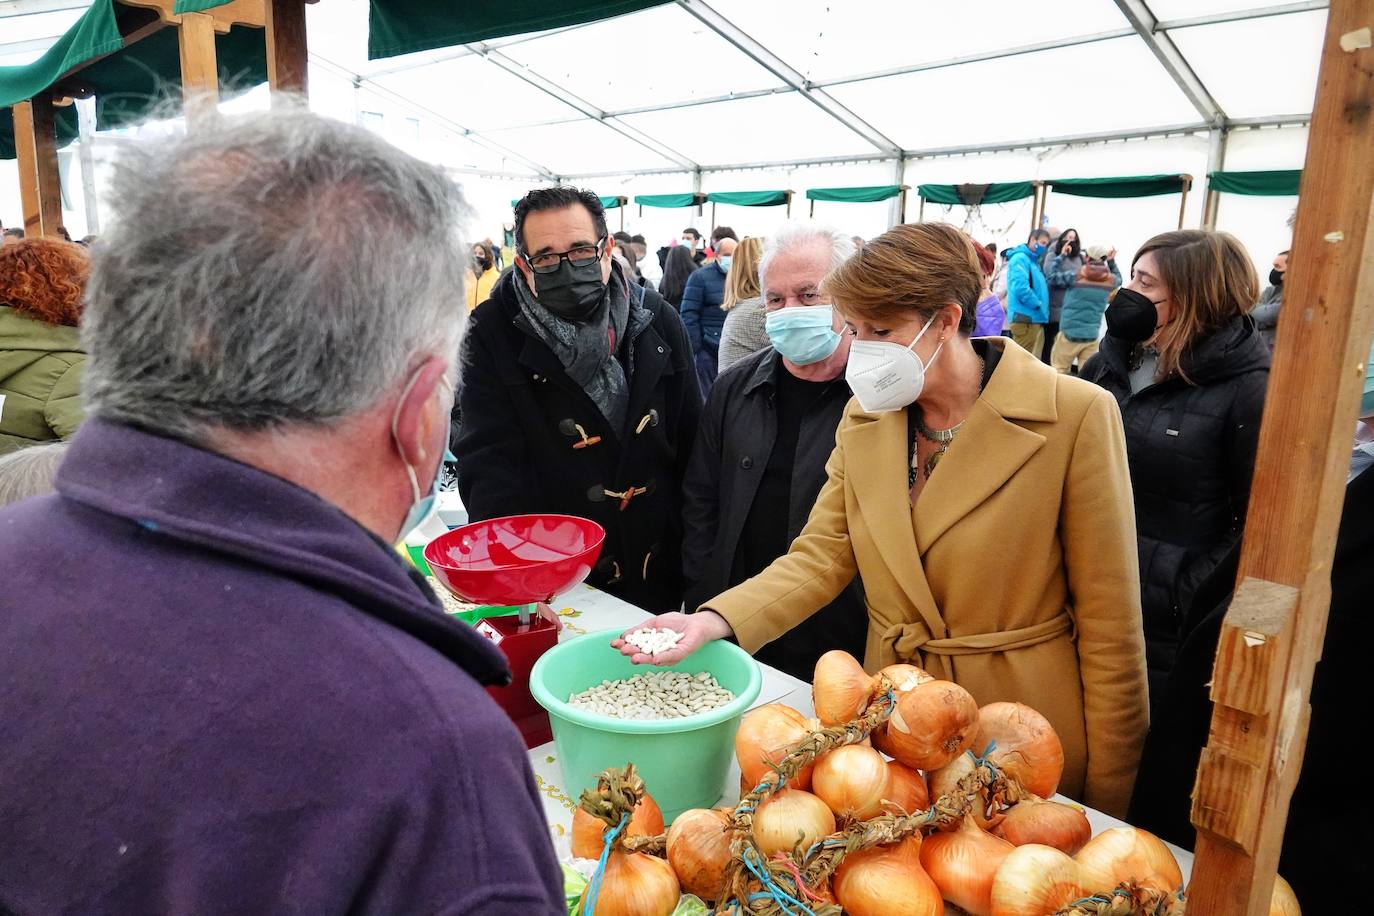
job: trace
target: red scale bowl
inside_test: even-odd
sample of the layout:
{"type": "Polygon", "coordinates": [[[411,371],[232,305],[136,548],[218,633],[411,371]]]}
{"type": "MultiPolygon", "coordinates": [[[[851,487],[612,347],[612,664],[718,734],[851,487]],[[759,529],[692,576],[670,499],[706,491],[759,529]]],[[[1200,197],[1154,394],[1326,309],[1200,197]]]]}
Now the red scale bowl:
{"type": "MultiPolygon", "coordinates": [[[[507,606],[547,602],[583,583],[597,561],[604,539],[604,528],[589,520],[565,515],[525,515],[493,519],[461,526],[429,542],[423,554],[434,576],[459,599],[478,604],[507,606]]],[[[507,687],[488,687],[488,692],[518,726],[528,747],[536,747],[553,739],[547,714],[534,699],[529,688],[529,674],[537,659],[557,643],[558,625],[537,616],[525,620],[515,616],[481,619],[474,628],[507,655],[513,682],[507,687]]]]}
{"type": "Polygon", "coordinates": [[[605,536],[604,528],[590,520],[566,515],[533,514],[492,519],[461,526],[431,541],[424,549],[424,557],[436,578],[458,598],[472,603],[505,606],[549,601],[583,583],[597,561],[605,536]]]}

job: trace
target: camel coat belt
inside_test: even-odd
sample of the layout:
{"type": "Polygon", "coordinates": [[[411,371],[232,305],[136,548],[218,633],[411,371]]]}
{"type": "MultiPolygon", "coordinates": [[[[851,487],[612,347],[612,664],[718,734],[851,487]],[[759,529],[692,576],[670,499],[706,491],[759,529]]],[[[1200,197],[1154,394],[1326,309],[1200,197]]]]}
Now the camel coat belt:
{"type": "Polygon", "coordinates": [[[858,573],[864,582],[869,622],[864,665],[871,672],[894,662],[911,662],[967,688],[980,704],[1018,700],[1046,715],[1064,743],[1066,764],[1060,792],[1117,817],[1126,810],[1148,721],[1134,514],[1121,420],[1116,401],[1103,388],[1057,373],[1008,340],[990,337],[983,345],[1003,348],[1003,358],[913,508],[908,497],[906,413],[867,414],[852,400],[839,426],[824,485],[806,526],[788,552],[760,574],[702,605],[728,619],[742,647],[753,652],[825,606],[858,573]]]}

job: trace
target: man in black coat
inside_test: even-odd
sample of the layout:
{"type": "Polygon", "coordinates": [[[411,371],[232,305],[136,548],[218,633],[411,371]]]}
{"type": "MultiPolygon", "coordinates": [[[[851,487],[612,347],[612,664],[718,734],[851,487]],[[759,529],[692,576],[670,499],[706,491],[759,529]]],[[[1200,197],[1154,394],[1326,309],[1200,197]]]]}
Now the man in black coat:
{"type": "Polygon", "coordinates": [[[588,582],[652,613],[678,609],[682,599],[680,560],[680,488],[702,407],[690,348],[679,314],[651,289],[628,282],[612,257],[614,246],[599,199],[588,191],[559,187],[530,191],[515,209],[516,267],[495,285],[490,299],[474,309],[464,341],[459,396],[462,425],[456,439],[459,491],[472,520],[526,513],[562,513],[591,519],[606,528],[606,542],[588,582]]]}
{"type": "MultiPolygon", "coordinates": [[[[836,429],[851,394],[844,377],[851,338],[840,334],[842,324],[819,292],[821,279],[855,250],[848,236],[795,222],[771,235],[761,263],[760,277],[773,345],[729,368],[711,389],[684,484],[683,503],[683,571],[688,582],[687,605],[690,610],[756,574],[785,553],[804,526],[827,477],[826,464],[834,448],[836,429]]],[[[868,623],[862,590],[857,578],[833,603],[757,653],[757,659],[810,682],[817,659],[829,649],[843,649],[862,658],[868,623]]]]}

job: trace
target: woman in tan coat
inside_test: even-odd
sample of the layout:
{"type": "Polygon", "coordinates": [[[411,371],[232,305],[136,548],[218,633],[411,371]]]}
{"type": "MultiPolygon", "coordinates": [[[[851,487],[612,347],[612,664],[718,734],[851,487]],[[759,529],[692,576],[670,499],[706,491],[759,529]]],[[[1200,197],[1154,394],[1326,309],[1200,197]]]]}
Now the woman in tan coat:
{"type": "MultiPolygon", "coordinates": [[[[788,553],[759,575],[705,603],[695,615],[662,615],[655,621],[685,633],[675,650],[652,657],[657,664],[672,664],[710,639],[734,636],[743,648],[754,651],[829,603],[857,572],[865,585],[869,622],[865,667],[871,672],[894,662],[911,662],[967,688],[979,702],[1021,701],[1048,716],[1064,744],[1067,764],[1059,790],[1109,814],[1122,815],[1128,801],[1148,720],[1133,509],[1120,414],[1114,399],[1094,386],[1059,374],[1005,338],[969,339],[982,279],[972,244],[960,231],[940,223],[899,226],[873,241],[827,278],[825,288],[855,338],[846,375],[856,395],[839,426],[828,478],[805,528],[788,553]]],[[[617,641],[638,663],[652,660],[617,641]]]]}

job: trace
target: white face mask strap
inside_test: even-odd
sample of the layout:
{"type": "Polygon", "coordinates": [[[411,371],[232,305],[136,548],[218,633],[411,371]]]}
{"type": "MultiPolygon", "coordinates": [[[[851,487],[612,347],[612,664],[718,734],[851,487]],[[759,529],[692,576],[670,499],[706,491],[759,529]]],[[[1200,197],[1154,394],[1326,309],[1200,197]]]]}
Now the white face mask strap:
{"type": "Polygon", "coordinates": [[[910,344],[905,348],[909,351],[913,351],[916,344],[919,342],[938,316],[938,312],[929,319],[910,344]]]}
{"type": "Polygon", "coordinates": [[[418,477],[406,454],[398,433],[399,413],[406,398],[419,380],[419,375],[423,369],[423,365],[413,373],[404,387],[399,398],[392,418],[391,429],[393,438],[406,470],[415,500],[418,502],[423,496],[418,485],[418,477]]]}

